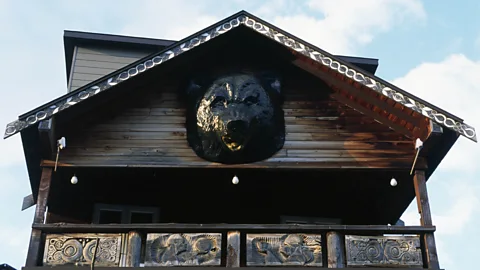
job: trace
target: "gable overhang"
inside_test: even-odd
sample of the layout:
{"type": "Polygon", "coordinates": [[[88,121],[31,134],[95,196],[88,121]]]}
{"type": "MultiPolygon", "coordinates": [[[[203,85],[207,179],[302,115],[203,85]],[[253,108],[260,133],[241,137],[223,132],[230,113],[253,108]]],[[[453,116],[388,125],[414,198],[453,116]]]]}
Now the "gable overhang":
{"type": "Polygon", "coordinates": [[[158,52],[175,43],[177,41],[170,40],[128,36],[115,35],[111,34],[97,33],[85,32],[79,31],[65,30],[63,38],[64,42],[64,49],[66,68],[67,81],[69,80],[75,51],[75,47],[80,46],[94,46],[92,47],[103,46],[114,47],[120,49],[131,49],[144,51],[153,53],[154,52],[158,52]]]}
{"type": "MultiPolygon", "coordinates": [[[[365,71],[302,40],[244,11],[242,11],[234,15],[169,46],[160,52],[148,56],[119,70],[101,78],[40,107],[22,115],[17,120],[7,124],[4,137],[7,138],[27,128],[81,103],[86,100],[91,98],[102,92],[113,89],[118,85],[169,61],[182,54],[239,27],[245,27],[290,49],[296,57],[294,63],[304,69],[306,64],[311,72],[325,80],[338,92],[337,97],[347,102],[359,96],[367,97],[375,94],[377,99],[383,100],[393,108],[397,108],[403,111],[408,111],[402,115],[416,113],[443,127],[451,130],[471,140],[476,141],[476,133],[473,127],[463,122],[463,120],[365,71]]],[[[377,110],[384,111],[388,108],[384,107],[377,110]]],[[[413,135],[422,134],[414,131],[413,135]]],[[[392,113],[388,118],[395,117],[392,113]]],[[[424,128],[421,124],[418,128],[424,128]]]]}

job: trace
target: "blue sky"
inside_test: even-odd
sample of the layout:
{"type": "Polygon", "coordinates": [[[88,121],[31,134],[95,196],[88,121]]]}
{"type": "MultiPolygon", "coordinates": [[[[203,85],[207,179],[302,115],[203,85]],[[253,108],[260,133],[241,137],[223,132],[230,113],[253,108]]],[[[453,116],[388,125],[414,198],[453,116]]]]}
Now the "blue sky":
{"type": "MultiPolygon", "coordinates": [[[[480,1],[473,0],[453,1],[387,0],[339,0],[335,1],[319,0],[306,1],[288,0],[247,1],[237,0],[227,1],[88,1],[32,1],[27,5],[24,1],[0,0],[0,57],[2,64],[0,68],[1,87],[0,110],[0,123],[2,127],[19,115],[66,92],[66,82],[62,34],[65,29],[172,39],[180,39],[240,10],[244,9],[334,54],[374,57],[380,59],[378,75],[446,110],[463,118],[470,124],[480,129],[480,105],[480,16],[480,1]]],[[[432,177],[428,184],[433,220],[437,227],[436,239],[442,268],[453,270],[474,270],[480,237],[478,230],[480,223],[480,192],[479,145],[461,137],[432,177]]],[[[20,212],[22,197],[31,194],[19,135],[0,141],[0,183],[3,192],[0,198],[0,263],[5,262],[18,268],[24,264],[33,214],[33,208],[20,212]]],[[[418,215],[413,203],[402,218],[410,225],[418,224],[418,215]]]]}

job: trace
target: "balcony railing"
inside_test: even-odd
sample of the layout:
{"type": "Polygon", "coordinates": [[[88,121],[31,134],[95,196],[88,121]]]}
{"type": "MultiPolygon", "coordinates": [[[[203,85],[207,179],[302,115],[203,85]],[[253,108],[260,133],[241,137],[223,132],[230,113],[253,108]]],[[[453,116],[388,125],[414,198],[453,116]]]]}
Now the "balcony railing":
{"type": "Polygon", "coordinates": [[[39,266],[54,266],[83,265],[101,267],[196,266],[231,267],[259,267],[264,266],[293,267],[304,266],[338,268],[361,267],[429,268],[424,241],[424,234],[432,234],[436,227],[406,226],[321,225],[286,225],[218,224],[113,224],[106,225],[82,224],[34,224],[32,228],[40,230],[45,241],[43,255],[39,260],[39,266]]]}

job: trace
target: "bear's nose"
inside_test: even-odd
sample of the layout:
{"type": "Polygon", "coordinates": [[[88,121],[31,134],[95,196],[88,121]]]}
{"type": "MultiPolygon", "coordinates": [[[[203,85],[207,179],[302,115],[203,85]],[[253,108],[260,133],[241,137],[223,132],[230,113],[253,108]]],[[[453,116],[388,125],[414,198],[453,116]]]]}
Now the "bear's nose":
{"type": "Polygon", "coordinates": [[[229,131],[236,132],[242,132],[246,131],[248,126],[246,122],[242,120],[232,120],[227,123],[227,128],[229,131]]]}

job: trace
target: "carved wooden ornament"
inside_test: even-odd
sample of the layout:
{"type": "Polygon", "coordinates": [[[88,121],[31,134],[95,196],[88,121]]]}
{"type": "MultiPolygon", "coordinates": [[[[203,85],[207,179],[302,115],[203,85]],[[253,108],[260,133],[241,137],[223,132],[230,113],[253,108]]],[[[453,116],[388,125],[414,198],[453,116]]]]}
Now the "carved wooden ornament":
{"type": "Polygon", "coordinates": [[[420,245],[420,241],[418,236],[383,236],[353,236],[349,235],[345,237],[346,244],[347,266],[390,266],[394,265],[399,266],[414,266],[423,267],[423,264],[420,245]]]}
{"type": "Polygon", "coordinates": [[[221,261],[221,233],[205,234],[177,234],[162,233],[158,234],[148,234],[147,237],[145,266],[195,266],[220,265],[221,261]]]}
{"type": "Polygon", "coordinates": [[[59,265],[75,264],[76,265],[91,265],[93,256],[98,238],[99,244],[97,248],[95,259],[95,266],[113,266],[118,267],[120,262],[122,239],[122,234],[50,234],[46,237],[44,257],[43,260],[44,265],[52,266],[59,265]]]}
{"type": "Polygon", "coordinates": [[[322,257],[321,236],[319,235],[303,234],[247,234],[247,266],[322,266],[322,257]]]}

